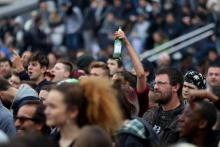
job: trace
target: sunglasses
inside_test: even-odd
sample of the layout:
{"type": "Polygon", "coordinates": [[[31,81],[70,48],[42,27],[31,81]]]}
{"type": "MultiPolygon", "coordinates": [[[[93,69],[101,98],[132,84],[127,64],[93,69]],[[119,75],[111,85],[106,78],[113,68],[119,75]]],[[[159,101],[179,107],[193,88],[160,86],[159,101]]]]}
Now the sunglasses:
{"type": "Polygon", "coordinates": [[[17,116],[16,115],[15,120],[18,120],[22,123],[26,121],[31,121],[35,122],[37,120],[35,118],[31,118],[23,116],[17,116]]]}

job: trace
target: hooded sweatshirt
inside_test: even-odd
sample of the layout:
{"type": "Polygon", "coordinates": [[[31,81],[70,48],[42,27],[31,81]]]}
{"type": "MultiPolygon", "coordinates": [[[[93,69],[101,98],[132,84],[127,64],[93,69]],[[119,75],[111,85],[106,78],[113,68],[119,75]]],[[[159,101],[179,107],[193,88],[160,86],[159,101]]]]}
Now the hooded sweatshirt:
{"type": "Polygon", "coordinates": [[[25,101],[35,100],[39,100],[39,98],[37,92],[28,85],[26,84],[22,84],[19,88],[16,94],[12,104],[12,107],[11,107],[13,111],[14,116],[16,115],[18,110],[21,105],[25,103],[25,101]]]}
{"type": "Polygon", "coordinates": [[[126,147],[144,147],[148,146],[149,147],[160,144],[159,143],[159,139],[155,132],[153,130],[149,123],[141,118],[137,118],[130,120],[126,121],[122,127],[118,130],[116,138],[117,145],[115,146],[126,147]]]}

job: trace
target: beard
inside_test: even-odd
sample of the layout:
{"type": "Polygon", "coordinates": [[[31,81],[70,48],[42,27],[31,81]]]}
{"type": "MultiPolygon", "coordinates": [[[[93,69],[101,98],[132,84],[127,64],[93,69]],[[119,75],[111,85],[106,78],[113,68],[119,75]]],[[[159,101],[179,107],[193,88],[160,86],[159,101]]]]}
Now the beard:
{"type": "Polygon", "coordinates": [[[163,92],[157,91],[155,92],[160,94],[156,94],[155,96],[155,100],[154,101],[159,104],[161,105],[165,105],[171,101],[172,95],[171,89],[166,90],[168,91],[161,93],[163,92]]]}

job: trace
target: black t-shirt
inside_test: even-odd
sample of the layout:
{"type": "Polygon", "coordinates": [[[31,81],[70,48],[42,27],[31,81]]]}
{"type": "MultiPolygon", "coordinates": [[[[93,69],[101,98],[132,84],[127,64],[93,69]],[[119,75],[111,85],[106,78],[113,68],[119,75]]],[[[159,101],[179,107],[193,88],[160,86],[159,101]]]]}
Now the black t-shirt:
{"type": "Polygon", "coordinates": [[[178,135],[179,133],[177,127],[178,129],[178,116],[183,112],[184,108],[184,104],[182,102],[178,107],[172,110],[168,111],[163,111],[162,107],[161,106],[156,108],[151,109],[146,112],[145,113],[143,117],[146,120],[152,125],[154,131],[159,135],[161,143],[164,144],[168,144],[175,143],[178,139],[178,135]]]}

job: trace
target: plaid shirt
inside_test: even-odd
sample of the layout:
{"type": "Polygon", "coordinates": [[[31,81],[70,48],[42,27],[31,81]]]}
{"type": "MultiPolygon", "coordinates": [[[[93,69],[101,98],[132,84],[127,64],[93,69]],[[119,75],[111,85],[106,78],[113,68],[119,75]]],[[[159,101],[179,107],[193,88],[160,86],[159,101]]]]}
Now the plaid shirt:
{"type": "Polygon", "coordinates": [[[146,134],[147,136],[146,132],[147,133],[145,129],[145,127],[143,123],[137,119],[132,119],[134,120],[125,121],[123,126],[122,128],[118,130],[118,134],[121,133],[129,133],[139,137],[143,139],[146,139],[147,138],[146,134]]]}

